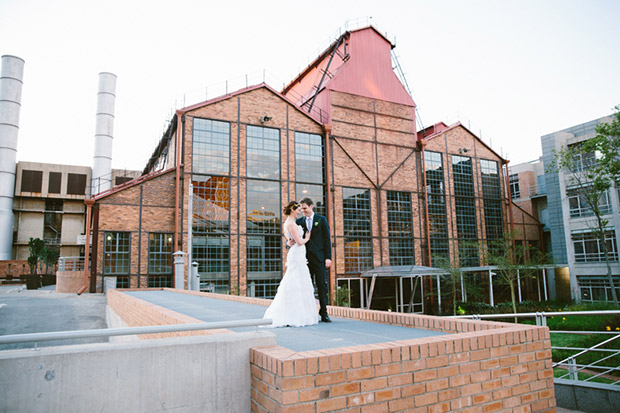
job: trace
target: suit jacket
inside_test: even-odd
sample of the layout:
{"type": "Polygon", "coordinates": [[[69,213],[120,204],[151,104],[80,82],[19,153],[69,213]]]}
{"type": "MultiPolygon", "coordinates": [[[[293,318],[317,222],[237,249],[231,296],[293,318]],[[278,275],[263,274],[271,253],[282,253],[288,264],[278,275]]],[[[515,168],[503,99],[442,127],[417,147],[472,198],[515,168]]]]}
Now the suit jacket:
{"type": "MultiPolygon", "coordinates": [[[[330,232],[327,220],[324,216],[319,215],[315,213],[313,217],[313,221],[310,240],[306,244],[306,256],[312,256],[322,263],[327,259],[331,259],[331,247],[330,232]]],[[[295,221],[302,226],[305,235],[308,229],[306,227],[306,217],[302,216],[295,221]]]]}

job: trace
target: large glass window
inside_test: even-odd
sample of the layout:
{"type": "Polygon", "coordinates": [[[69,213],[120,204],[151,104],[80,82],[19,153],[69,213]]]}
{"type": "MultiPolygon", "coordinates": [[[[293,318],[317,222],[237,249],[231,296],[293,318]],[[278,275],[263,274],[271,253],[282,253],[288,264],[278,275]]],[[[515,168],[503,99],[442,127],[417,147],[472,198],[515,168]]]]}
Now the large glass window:
{"type": "Polygon", "coordinates": [[[311,134],[299,132],[295,132],[295,163],[296,167],[295,172],[297,181],[302,182],[322,184],[324,181],[324,168],[323,161],[324,157],[323,144],[323,140],[321,135],[311,134]]]}
{"type": "Polygon", "coordinates": [[[510,189],[511,195],[511,199],[516,199],[520,198],[520,193],[519,178],[518,174],[510,174],[509,177],[510,189]]]}
{"type": "Polygon", "coordinates": [[[371,226],[370,190],[366,189],[348,188],[343,188],[343,208],[345,247],[344,245],[345,259],[345,272],[350,273],[359,273],[372,268],[372,249],[371,226]]]}
{"type": "Polygon", "coordinates": [[[173,283],[172,276],[172,264],[173,262],[172,257],[173,233],[151,233],[149,236],[148,287],[151,288],[172,287],[173,283]]]}
{"type": "Polygon", "coordinates": [[[194,173],[228,175],[230,168],[230,124],[225,122],[199,118],[194,118],[193,121],[192,165],[194,173]]]}
{"type": "Polygon", "coordinates": [[[297,200],[299,201],[303,198],[308,197],[313,200],[314,204],[314,212],[319,215],[326,216],[326,210],[324,190],[324,185],[315,185],[311,184],[297,183],[296,188],[297,200]]]}
{"type": "Polygon", "coordinates": [[[407,192],[403,192],[387,191],[387,207],[388,229],[390,260],[390,265],[414,265],[414,260],[412,220],[411,201],[411,195],[407,192]]]}
{"type": "Polygon", "coordinates": [[[455,205],[457,224],[457,231],[459,250],[459,260],[460,266],[475,266],[479,265],[479,258],[477,240],[477,227],[475,209],[475,192],[473,176],[472,158],[454,155],[452,157],[452,166],[454,179],[455,205]]]}
{"type": "Polygon", "coordinates": [[[149,257],[148,268],[149,274],[172,274],[172,254],[173,234],[169,233],[151,233],[149,236],[149,257]]]}
{"type": "Polygon", "coordinates": [[[250,177],[264,179],[280,179],[280,130],[249,125],[247,127],[247,176],[250,177]]]}
{"type": "Polygon", "coordinates": [[[486,234],[487,240],[494,241],[502,239],[504,235],[501,195],[501,184],[499,176],[499,171],[497,161],[484,160],[480,160],[481,170],[481,177],[484,207],[486,234]]]}
{"type": "Polygon", "coordinates": [[[282,244],[280,214],[281,205],[280,196],[280,182],[248,180],[246,194],[246,208],[247,214],[246,229],[248,234],[247,239],[247,261],[248,295],[262,297],[274,297],[281,277],[281,252],[282,244]]]}
{"type": "Polygon", "coordinates": [[[444,170],[442,157],[441,153],[425,151],[425,168],[428,202],[428,208],[431,257],[440,257],[445,259],[449,259],[448,233],[444,183],[444,170]]]}
{"type": "Polygon", "coordinates": [[[104,274],[116,275],[129,274],[130,268],[130,232],[105,232],[104,235],[104,267],[103,265],[104,274]]]}
{"type": "Polygon", "coordinates": [[[230,186],[228,177],[194,175],[192,183],[192,260],[198,263],[198,270],[200,277],[200,291],[227,293],[229,289],[229,260],[230,214],[229,210],[230,186]]]}
{"type": "Polygon", "coordinates": [[[325,192],[324,187],[325,179],[323,138],[321,135],[299,132],[295,132],[295,163],[296,193],[297,199],[300,200],[305,197],[309,197],[313,200],[315,213],[326,216],[325,192]]]}
{"type": "MultiPolygon", "coordinates": [[[[570,218],[592,216],[593,214],[592,209],[584,196],[577,190],[568,189],[567,193],[569,204],[570,218]]],[[[611,199],[610,201],[609,191],[605,191],[600,196],[598,200],[598,207],[602,215],[610,214],[612,210],[611,199]]]]}
{"type": "MultiPolygon", "coordinates": [[[[593,231],[589,231],[587,232],[575,232],[571,234],[575,253],[575,262],[604,262],[608,258],[606,258],[603,245],[593,231]]],[[[605,243],[608,249],[609,257],[612,261],[618,261],[618,254],[615,231],[612,229],[605,231],[605,243]]]]}
{"type": "Polygon", "coordinates": [[[583,142],[577,142],[579,143],[572,144],[568,146],[568,150],[572,152],[573,156],[572,162],[572,172],[579,172],[583,171],[596,163],[597,159],[595,153],[589,152],[585,152],[583,149],[583,142]]]}

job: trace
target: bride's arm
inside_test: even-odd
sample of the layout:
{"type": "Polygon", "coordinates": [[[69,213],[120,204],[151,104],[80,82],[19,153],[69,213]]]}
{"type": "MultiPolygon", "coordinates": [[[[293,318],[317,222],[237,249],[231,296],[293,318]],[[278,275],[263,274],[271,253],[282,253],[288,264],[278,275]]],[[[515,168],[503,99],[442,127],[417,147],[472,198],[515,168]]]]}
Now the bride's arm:
{"type": "Polygon", "coordinates": [[[308,231],[305,238],[300,237],[298,231],[296,224],[290,223],[288,223],[286,227],[287,230],[294,240],[296,244],[303,245],[309,240],[310,236],[310,232],[308,231]]]}

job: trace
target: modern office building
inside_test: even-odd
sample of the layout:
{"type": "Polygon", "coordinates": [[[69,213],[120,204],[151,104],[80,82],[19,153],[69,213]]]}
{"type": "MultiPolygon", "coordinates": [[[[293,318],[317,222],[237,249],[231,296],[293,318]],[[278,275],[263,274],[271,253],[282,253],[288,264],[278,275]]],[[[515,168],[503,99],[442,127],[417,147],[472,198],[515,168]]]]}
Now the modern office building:
{"type": "MultiPolygon", "coordinates": [[[[612,117],[603,117],[598,119],[546,135],[541,137],[547,194],[548,214],[554,264],[560,268],[556,269],[556,284],[560,278],[562,283],[570,285],[570,293],[573,300],[592,301],[605,301],[611,299],[611,287],[607,277],[606,259],[602,246],[595,235],[595,224],[593,215],[591,210],[571,185],[571,175],[587,167],[589,162],[595,161],[595,154],[577,159],[575,171],[564,170],[554,171],[547,167],[553,164],[556,151],[579,144],[595,136],[595,129],[598,124],[604,122],[611,122],[612,117]]],[[[617,293],[620,297],[620,267],[618,261],[618,235],[620,231],[620,217],[619,186],[617,185],[602,196],[600,207],[605,213],[604,217],[608,222],[606,230],[607,244],[611,257],[611,266],[617,293]]]]}
{"type": "MultiPolygon", "coordinates": [[[[261,297],[273,297],[283,273],[282,205],[309,195],[315,201],[315,211],[327,217],[331,230],[334,261],[329,273],[332,293],[339,286],[351,287],[354,306],[363,306],[369,283],[362,275],[374,268],[405,265],[432,266],[436,256],[456,257],[461,266],[484,266],[479,246],[502,237],[515,222],[510,211],[506,161],[464,126],[439,124],[416,131],[416,105],[392,67],[392,42],[372,26],[345,32],[280,92],[263,83],[177,110],[139,179],[94,197],[88,208],[92,208],[92,289],[102,290],[105,277],[114,277],[117,287],[171,286],[261,297]],[[185,280],[174,281],[171,252],[185,253],[185,280]],[[197,263],[200,282],[190,277],[191,263],[197,263]]],[[[377,307],[413,310],[397,296],[425,295],[412,282],[403,288],[395,277],[386,277],[377,283],[374,302],[377,307]]],[[[434,283],[429,278],[422,282],[432,291],[434,283]]]]}

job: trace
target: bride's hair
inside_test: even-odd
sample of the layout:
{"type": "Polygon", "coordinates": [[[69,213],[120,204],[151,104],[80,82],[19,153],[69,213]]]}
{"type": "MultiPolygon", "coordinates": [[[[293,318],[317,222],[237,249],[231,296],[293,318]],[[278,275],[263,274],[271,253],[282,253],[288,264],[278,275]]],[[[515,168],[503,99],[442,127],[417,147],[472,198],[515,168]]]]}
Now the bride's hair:
{"type": "Polygon", "coordinates": [[[290,215],[293,210],[297,210],[298,209],[300,205],[295,201],[291,201],[285,208],[284,206],[283,212],[286,216],[290,215]]]}

